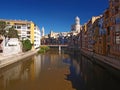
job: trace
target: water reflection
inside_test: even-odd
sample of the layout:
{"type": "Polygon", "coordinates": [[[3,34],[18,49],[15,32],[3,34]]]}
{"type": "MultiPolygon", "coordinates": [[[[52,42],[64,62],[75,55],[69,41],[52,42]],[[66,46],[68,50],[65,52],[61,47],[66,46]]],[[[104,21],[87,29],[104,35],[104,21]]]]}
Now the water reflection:
{"type": "Polygon", "coordinates": [[[72,84],[74,88],[75,86],[76,90],[118,90],[120,89],[119,84],[120,86],[120,80],[117,78],[106,69],[97,64],[92,62],[87,58],[83,56],[77,55],[78,56],[73,55],[69,55],[71,56],[71,63],[70,70],[70,74],[67,75],[67,80],[69,80],[73,83],[72,84]]]}
{"type": "Polygon", "coordinates": [[[65,90],[67,87],[69,90],[73,90],[70,83],[63,78],[65,78],[64,76],[66,75],[63,75],[69,71],[68,66],[69,65],[64,64],[62,60],[69,57],[70,56],[60,53],[62,54],[58,54],[59,52],[58,53],[54,53],[39,55],[32,56],[31,58],[27,59],[24,60],[18,63],[16,63],[0,70],[0,90],[18,90],[19,87],[19,90],[65,90]],[[58,87],[62,89],[57,89],[58,87]],[[48,87],[45,86],[47,85],[48,87]]]}
{"type": "MultiPolygon", "coordinates": [[[[67,78],[65,79],[68,80],[72,82],[72,87],[76,89],[77,90],[85,90],[85,87],[84,82],[81,76],[80,75],[80,63],[81,62],[77,61],[78,60],[73,57],[75,56],[69,55],[71,56],[70,60],[71,58],[70,62],[71,60],[70,68],[69,66],[70,74],[66,74],[67,78]]],[[[77,58],[76,55],[75,57],[77,58]]]]}
{"type": "Polygon", "coordinates": [[[3,81],[1,83],[2,85],[0,86],[5,87],[7,87],[12,81],[16,81],[19,77],[21,68],[21,64],[17,65],[17,67],[12,68],[8,71],[4,72],[5,73],[0,74],[0,81],[3,81]]]}
{"type": "Polygon", "coordinates": [[[49,53],[40,55],[35,55],[18,63],[16,63],[0,70],[0,90],[120,90],[119,84],[120,86],[120,80],[114,76],[109,73],[108,70],[102,67],[97,64],[92,62],[85,57],[80,55],[70,55],[53,51],[49,53]]]}

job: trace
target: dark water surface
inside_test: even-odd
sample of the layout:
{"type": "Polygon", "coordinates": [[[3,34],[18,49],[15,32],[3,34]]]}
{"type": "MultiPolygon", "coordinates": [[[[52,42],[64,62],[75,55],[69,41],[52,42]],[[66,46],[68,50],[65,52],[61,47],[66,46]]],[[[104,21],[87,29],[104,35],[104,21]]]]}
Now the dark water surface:
{"type": "Polygon", "coordinates": [[[39,55],[35,55],[31,57],[14,64],[6,67],[2,69],[0,69],[0,90],[120,90],[120,79],[119,79],[104,68],[92,62],[85,57],[84,56],[80,56],[70,55],[62,53],[56,52],[50,52],[50,53],[39,55]]]}

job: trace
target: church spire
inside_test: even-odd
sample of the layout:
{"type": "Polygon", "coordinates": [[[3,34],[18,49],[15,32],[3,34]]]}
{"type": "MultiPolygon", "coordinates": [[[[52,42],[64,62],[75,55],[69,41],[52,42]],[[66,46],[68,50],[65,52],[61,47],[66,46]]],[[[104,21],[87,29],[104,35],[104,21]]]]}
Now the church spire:
{"type": "Polygon", "coordinates": [[[41,34],[42,36],[46,35],[44,33],[44,27],[42,27],[41,34]]]}

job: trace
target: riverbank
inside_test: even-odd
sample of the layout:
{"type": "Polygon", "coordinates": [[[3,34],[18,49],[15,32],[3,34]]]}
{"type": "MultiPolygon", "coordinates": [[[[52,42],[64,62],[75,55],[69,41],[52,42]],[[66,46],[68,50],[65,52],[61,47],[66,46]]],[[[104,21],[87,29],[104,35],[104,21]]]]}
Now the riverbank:
{"type": "Polygon", "coordinates": [[[91,59],[92,59],[96,62],[98,62],[98,61],[106,64],[112,67],[113,68],[120,70],[120,60],[119,59],[115,59],[111,57],[100,55],[92,52],[86,51],[82,49],[81,52],[83,55],[91,59]]]}
{"type": "Polygon", "coordinates": [[[16,54],[8,56],[4,56],[0,55],[0,68],[2,68],[9,65],[19,61],[23,59],[33,55],[37,53],[39,51],[37,50],[33,51],[30,51],[23,53],[16,54]]]}

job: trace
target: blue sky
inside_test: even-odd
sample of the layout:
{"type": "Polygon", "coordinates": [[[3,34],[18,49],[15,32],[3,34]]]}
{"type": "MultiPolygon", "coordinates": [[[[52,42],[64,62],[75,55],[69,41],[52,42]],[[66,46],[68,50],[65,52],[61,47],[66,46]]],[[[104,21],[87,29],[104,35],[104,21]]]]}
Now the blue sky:
{"type": "Polygon", "coordinates": [[[40,28],[41,29],[43,25],[45,29],[45,34],[47,34],[52,30],[55,32],[65,32],[70,31],[71,26],[74,22],[74,18],[77,16],[79,16],[81,21],[81,24],[83,24],[89,20],[92,16],[96,16],[102,14],[107,7],[108,9],[108,1],[110,0],[1,0],[0,3],[0,19],[4,19],[23,20],[27,20],[32,21],[37,24],[40,28]]]}

